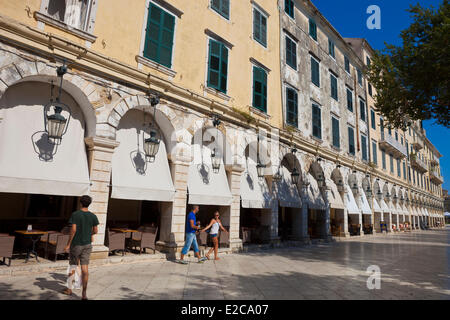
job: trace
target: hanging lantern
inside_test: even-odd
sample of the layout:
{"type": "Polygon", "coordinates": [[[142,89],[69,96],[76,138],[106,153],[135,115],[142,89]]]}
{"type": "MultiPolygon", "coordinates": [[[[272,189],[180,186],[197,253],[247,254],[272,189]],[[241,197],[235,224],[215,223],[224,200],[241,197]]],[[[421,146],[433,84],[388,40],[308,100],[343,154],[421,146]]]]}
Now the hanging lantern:
{"type": "Polygon", "coordinates": [[[272,180],[276,182],[278,182],[282,180],[282,176],[280,170],[280,166],[279,166],[276,173],[272,176],[272,180]]]}
{"type": "Polygon", "coordinates": [[[258,176],[260,179],[264,178],[264,176],[266,165],[261,164],[258,160],[258,163],[256,167],[257,168],[257,172],[258,176]]]}
{"type": "MultiPolygon", "coordinates": [[[[146,159],[146,161],[151,163],[155,161],[156,154],[158,153],[161,140],[160,137],[159,132],[156,127],[155,122],[156,124],[156,107],[159,102],[159,95],[156,95],[152,97],[150,101],[151,105],[154,109],[153,119],[152,124],[149,125],[150,129],[150,137],[148,138],[142,137],[144,138],[143,147],[146,159]]],[[[145,126],[145,109],[144,111],[144,124],[145,126]]]]}
{"type": "Polygon", "coordinates": [[[358,192],[358,187],[356,183],[353,183],[352,190],[354,193],[355,194],[359,193],[358,192]]]}
{"type": "Polygon", "coordinates": [[[366,194],[370,199],[372,196],[372,191],[369,185],[366,190],[366,194]]]}
{"type": "Polygon", "coordinates": [[[57,68],[57,74],[60,79],[60,84],[58,96],[54,102],[53,99],[53,90],[54,86],[52,80],[51,89],[51,97],[50,101],[44,108],[44,127],[47,134],[49,143],[56,145],[61,144],[62,138],[67,130],[71,115],[71,111],[69,107],[61,102],[63,75],[68,72],[65,65],[57,68]],[[63,110],[68,111],[68,117],[67,119],[61,114],[63,110]],[[54,113],[50,114],[52,106],[54,113]]]}
{"type": "Polygon", "coordinates": [[[377,197],[380,201],[382,197],[382,193],[379,189],[377,192],[377,197]]]}
{"type": "Polygon", "coordinates": [[[339,192],[344,192],[344,185],[342,180],[340,179],[339,179],[337,184],[337,188],[339,192]]]}
{"type": "Polygon", "coordinates": [[[297,185],[299,181],[299,177],[300,175],[297,169],[297,168],[294,167],[294,168],[291,174],[292,183],[293,185],[297,185]]]}
{"type": "Polygon", "coordinates": [[[160,140],[157,136],[157,132],[153,130],[151,131],[150,132],[150,137],[144,140],[144,150],[147,162],[154,162],[155,158],[156,155],[159,149],[160,144],[160,140]]]}
{"type": "Polygon", "coordinates": [[[211,154],[211,160],[212,164],[213,172],[217,174],[218,173],[219,173],[221,162],[220,155],[218,154],[216,154],[216,149],[214,148],[212,153],[211,154]]]}
{"type": "Polygon", "coordinates": [[[319,188],[323,188],[324,186],[324,179],[322,174],[320,173],[319,172],[317,179],[318,186],[319,188]]]}

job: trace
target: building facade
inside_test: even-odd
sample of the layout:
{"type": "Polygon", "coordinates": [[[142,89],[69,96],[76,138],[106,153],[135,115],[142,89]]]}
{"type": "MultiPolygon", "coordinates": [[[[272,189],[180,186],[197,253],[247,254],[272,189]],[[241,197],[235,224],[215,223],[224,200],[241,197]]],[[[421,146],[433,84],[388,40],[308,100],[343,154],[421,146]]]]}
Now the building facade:
{"type": "Polygon", "coordinates": [[[6,209],[0,217],[3,231],[10,232],[27,224],[49,228],[61,228],[78,204],[77,197],[88,193],[94,198],[90,209],[99,217],[100,229],[94,240],[94,257],[104,257],[108,252],[105,242],[110,226],[153,224],[158,227],[158,246],[161,251],[176,252],[183,246],[186,215],[191,205],[200,205],[199,221],[207,223],[215,210],[220,210],[223,224],[229,228],[228,246],[238,251],[245,242],[308,241],[315,238],[326,239],[380,231],[384,221],[388,232],[408,223],[413,229],[434,226],[443,221],[442,183],[439,166],[440,155],[417,122],[406,132],[391,131],[374,110],[374,91],[362,73],[373,51],[364,39],[344,39],[309,1],[231,0],[145,0],[129,2],[124,16],[123,1],[115,0],[38,0],[18,1],[0,0],[0,171],[0,201],[6,209]],[[62,139],[56,141],[49,133],[49,121],[62,114],[66,121],[62,139]],[[149,155],[149,144],[157,136],[157,154],[149,155]],[[67,66],[67,73],[61,72],[61,66],[67,66]]]}

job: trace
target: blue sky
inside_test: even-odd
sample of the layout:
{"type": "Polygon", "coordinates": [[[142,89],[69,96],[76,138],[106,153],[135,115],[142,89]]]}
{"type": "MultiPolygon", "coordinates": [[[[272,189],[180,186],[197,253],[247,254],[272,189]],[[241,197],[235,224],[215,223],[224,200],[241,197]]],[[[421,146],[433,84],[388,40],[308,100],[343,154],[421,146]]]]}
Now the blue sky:
{"type": "MultiPolygon", "coordinates": [[[[419,1],[405,0],[345,0],[341,1],[331,0],[311,0],[314,4],[343,37],[348,37],[363,38],[367,39],[373,48],[383,50],[385,42],[396,45],[401,45],[400,33],[402,29],[406,29],[412,21],[410,13],[405,11],[411,4],[415,4],[419,1]],[[369,30],[365,24],[370,15],[365,12],[370,5],[376,5],[380,7],[381,11],[381,30],[369,30]]],[[[424,121],[424,126],[427,136],[443,156],[440,160],[441,166],[441,172],[444,177],[444,183],[443,188],[449,190],[450,188],[450,144],[448,140],[450,137],[450,131],[444,127],[434,124],[434,121],[424,121]]],[[[420,4],[424,7],[434,6],[436,9],[442,1],[440,0],[421,0],[420,4]]]]}

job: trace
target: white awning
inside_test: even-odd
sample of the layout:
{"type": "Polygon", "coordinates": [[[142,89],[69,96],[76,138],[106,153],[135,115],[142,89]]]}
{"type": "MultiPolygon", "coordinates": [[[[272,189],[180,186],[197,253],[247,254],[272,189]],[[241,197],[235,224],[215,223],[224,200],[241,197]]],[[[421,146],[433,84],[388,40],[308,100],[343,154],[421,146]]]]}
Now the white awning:
{"type": "Polygon", "coordinates": [[[404,203],[402,206],[402,209],[405,215],[410,215],[409,211],[405,205],[404,203]]]}
{"type": "Polygon", "coordinates": [[[431,216],[430,215],[427,209],[426,208],[422,209],[425,211],[425,215],[427,216],[431,216]]]}
{"type": "Polygon", "coordinates": [[[271,208],[272,196],[268,186],[265,177],[259,179],[257,171],[256,164],[250,157],[246,161],[246,171],[242,174],[240,188],[241,186],[241,202],[243,208],[271,208]]]}
{"type": "Polygon", "coordinates": [[[397,214],[397,210],[396,210],[395,206],[392,201],[389,201],[388,205],[390,210],[391,214],[397,214]]]}
{"type": "MultiPolygon", "coordinates": [[[[198,161],[194,161],[189,168],[188,184],[189,204],[198,205],[208,205],[229,206],[232,202],[232,194],[231,194],[224,166],[223,160],[222,159],[218,174],[213,172],[211,161],[211,150],[204,145],[202,149],[203,159],[203,163],[195,163],[198,161]]],[[[194,145],[194,152],[201,153],[199,145],[194,145]]]]}
{"type": "Polygon", "coordinates": [[[287,168],[282,165],[280,169],[282,179],[275,184],[277,197],[278,197],[279,204],[281,207],[300,208],[302,207],[302,202],[298,190],[297,186],[293,185],[291,181],[291,174],[287,168]]]}
{"type": "Polygon", "coordinates": [[[380,203],[381,207],[381,209],[382,209],[384,213],[390,213],[391,211],[391,210],[387,205],[384,199],[382,198],[380,203]]]}
{"type": "Polygon", "coordinates": [[[373,206],[374,212],[383,213],[383,211],[378,203],[378,202],[374,196],[373,200],[374,208],[373,206]]]}
{"type": "Polygon", "coordinates": [[[336,184],[332,181],[330,180],[328,184],[330,187],[330,189],[328,193],[329,197],[328,202],[329,200],[330,208],[339,209],[345,209],[344,202],[343,204],[342,198],[339,192],[338,191],[336,184]]]}
{"type": "Polygon", "coordinates": [[[349,185],[346,184],[345,187],[346,187],[346,191],[345,195],[347,202],[347,206],[348,214],[360,214],[360,211],[358,207],[354,198],[352,190],[351,190],[349,185]]]}
{"type": "MultiPolygon", "coordinates": [[[[58,146],[49,143],[44,125],[44,105],[49,102],[48,85],[35,82],[27,82],[9,88],[2,97],[0,104],[1,118],[0,123],[0,192],[56,195],[67,196],[80,196],[89,193],[90,184],[85,142],[85,131],[83,114],[75,101],[67,94],[63,94],[62,102],[71,106],[72,118],[68,121],[67,133],[63,136],[62,143],[58,146]]],[[[67,120],[69,114],[63,110],[62,114],[67,120]]],[[[49,112],[53,114],[53,107],[49,112]]]]}
{"type": "Polygon", "coordinates": [[[166,147],[163,139],[161,139],[159,149],[156,155],[154,162],[146,162],[145,155],[142,148],[143,140],[143,129],[142,112],[137,110],[133,110],[126,113],[120,122],[116,135],[116,139],[120,144],[115,150],[112,159],[112,189],[111,198],[133,200],[164,201],[169,202],[173,201],[175,193],[175,189],[173,184],[168,161],[166,147]]]}
{"type": "Polygon", "coordinates": [[[403,210],[398,202],[395,204],[395,205],[397,213],[398,214],[402,214],[402,215],[404,214],[403,210]]]}
{"type": "Polygon", "coordinates": [[[309,185],[308,184],[306,198],[308,203],[308,207],[312,209],[322,210],[326,210],[326,205],[319,188],[316,179],[309,173],[307,173],[309,185]]]}
{"type": "Polygon", "coordinates": [[[364,191],[360,190],[361,203],[362,209],[361,207],[361,211],[363,214],[370,215],[372,214],[372,210],[371,209],[364,191]]]}
{"type": "Polygon", "coordinates": [[[420,209],[422,208],[416,207],[417,213],[418,211],[419,216],[424,216],[424,212],[420,209]]]}

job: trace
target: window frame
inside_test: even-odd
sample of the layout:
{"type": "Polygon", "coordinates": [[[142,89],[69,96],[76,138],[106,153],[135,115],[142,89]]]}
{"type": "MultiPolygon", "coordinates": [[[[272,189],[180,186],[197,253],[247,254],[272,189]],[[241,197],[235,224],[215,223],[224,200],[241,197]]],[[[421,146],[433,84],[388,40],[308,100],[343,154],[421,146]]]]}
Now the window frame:
{"type": "Polygon", "coordinates": [[[318,39],[317,24],[315,20],[311,18],[309,18],[309,23],[308,21],[309,26],[309,30],[308,33],[311,38],[315,41],[318,42],[318,39]],[[314,34],[312,34],[312,31],[311,26],[313,26],[314,34]]]}
{"type": "Polygon", "coordinates": [[[293,127],[298,128],[298,90],[297,90],[290,86],[286,85],[285,88],[285,108],[286,116],[285,123],[293,127]],[[294,93],[295,100],[293,100],[294,104],[295,114],[295,124],[290,122],[289,121],[289,114],[293,112],[289,112],[289,103],[290,101],[288,92],[291,91],[294,93]]]}
{"type": "Polygon", "coordinates": [[[351,126],[346,127],[348,128],[348,154],[352,156],[356,156],[356,152],[355,133],[355,129],[351,126]],[[350,132],[353,134],[351,135],[350,136],[350,132]],[[353,147],[353,152],[352,150],[353,147]],[[351,138],[352,135],[352,139],[351,138]]]}
{"type": "Polygon", "coordinates": [[[328,52],[331,57],[335,60],[336,60],[335,51],[335,44],[329,37],[328,39],[328,45],[329,49],[328,51],[330,52],[328,52]]]}
{"type": "Polygon", "coordinates": [[[338,94],[338,78],[334,73],[330,71],[330,94],[333,99],[337,101],[339,101],[338,94]],[[333,77],[335,81],[335,97],[333,94],[333,77]]]}
{"type": "Polygon", "coordinates": [[[284,10],[287,15],[291,18],[295,20],[295,5],[293,0],[285,0],[285,10],[284,10]],[[293,10],[292,11],[292,15],[287,11],[287,7],[286,5],[288,1],[289,3],[289,11],[293,10]]]}
{"type": "Polygon", "coordinates": [[[268,95],[267,82],[268,74],[267,70],[266,70],[260,66],[253,64],[252,65],[252,107],[262,112],[267,114],[267,106],[268,108],[267,99],[268,95]],[[255,106],[255,69],[258,70],[262,70],[265,76],[265,86],[263,83],[262,90],[263,92],[260,94],[256,94],[262,96],[262,99],[263,105],[265,108],[265,110],[263,110],[259,107],[255,106]],[[264,86],[266,94],[265,97],[263,96],[264,91],[264,86]],[[264,105],[264,101],[265,103],[265,107],[264,105]]]}
{"type": "Polygon", "coordinates": [[[367,122],[366,105],[365,100],[364,100],[360,97],[359,96],[360,113],[360,120],[362,120],[362,121],[367,123],[367,122]],[[364,106],[364,108],[362,108],[362,103],[364,106]],[[364,110],[364,112],[361,111],[364,110]],[[364,114],[364,119],[363,117],[364,114]]]}
{"type": "Polygon", "coordinates": [[[367,162],[369,161],[368,148],[368,139],[366,135],[361,132],[361,159],[363,162],[367,162]]]}
{"type": "Polygon", "coordinates": [[[286,33],[284,33],[285,37],[285,59],[286,65],[287,65],[296,71],[297,71],[297,64],[298,66],[297,59],[297,42],[286,33]],[[287,43],[288,40],[292,42],[292,43],[295,47],[295,66],[292,66],[292,65],[288,63],[288,48],[287,43]]]}
{"type": "Polygon", "coordinates": [[[218,91],[226,95],[228,91],[228,80],[229,62],[228,64],[229,58],[229,53],[230,49],[225,43],[217,39],[208,36],[207,41],[208,45],[207,46],[208,57],[207,62],[207,68],[206,85],[207,87],[218,91]],[[210,74],[211,52],[211,43],[216,41],[220,46],[219,64],[218,77],[218,85],[217,87],[210,85],[210,74]],[[227,63],[226,61],[227,68],[225,88],[225,92],[221,89],[222,79],[222,58],[223,48],[227,49],[227,63]]]}
{"type": "Polygon", "coordinates": [[[311,83],[312,83],[319,88],[320,88],[320,61],[317,59],[312,55],[309,56],[311,57],[310,60],[311,78],[311,83]],[[317,71],[318,77],[318,83],[315,83],[313,77],[313,60],[317,63],[317,67],[318,73],[317,71]]]}
{"type": "Polygon", "coordinates": [[[375,111],[372,109],[370,109],[371,115],[371,128],[374,130],[376,130],[376,118],[375,111]]]}
{"type": "Polygon", "coordinates": [[[344,69],[347,74],[351,75],[351,71],[350,60],[345,54],[344,57],[344,69]],[[347,64],[348,66],[348,71],[347,68],[347,64]]]}
{"type": "Polygon", "coordinates": [[[216,9],[213,5],[213,1],[215,0],[210,0],[209,8],[218,14],[225,19],[229,21],[230,21],[231,11],[231,0],[219,0],[220,2],[220,7],[222,7],[222,1],[228,1],[228,12],[227,16],[222,13],[220,9],[216,9]]]}
{"type": "Polygon", "coordinates": [[[351,88],[346,87],[347,101],[347,110],[353,113],[354,113],[354,108],[353,101],[354,95],[353,90],[349,89],[351,88]],[[351,103],[350,102],[351,109],[349,109],[349,97],[348,93],[350,93],[351,103]]]}
{"type": "Polygon", "coordinates": [[[315,102],[312,102],[312,125],[311,129],[312,129],[311,133],[313,137],[317,139],[322,140],[322,121],[321,110],[322,112],[320,105],[315,102]],[[319,117],[318,119],[319,121],[319,136],[316,136],[314,133],[314,127],[318,127],[317,126],[315,123],[314,113],[314,109],[316,109],[320,112],[318,113],[319,117]]]}
{"type": "Polygon", "coordinates": [[[332,146],[337,149],[339,150],[340,148],[340,119],[332,115],[331,118],[332,139],[332,146]],[[337,138],[335,135],[335,128],[337,128],[337,138]],[[337,145],[334,143],[337,142],[337,145]],[[336,124],[337,126],[337,127],[335,126],[336,124]]]}
{"type": "MultiPolygon", "coordinates": [[[[267,49],[268,47],[268,31],[267,33],[268,27],[268,15],[261,9],[254,5],[252,9],[252,39],[262,46],[267,49]],[[264,18],[266,22],[265,37],[265,43],[261,42],[260,40],[255,38],[255,11],[256,11],[260,14],[261,18],[260,23],[262,20],[262,18],[264,18]]],[[[261,23],[259,32],[261,33],[261,23]]]]}
{"type": "Polygon", "coordinates": [[[378,141],[372,140],[372,159],[374,164],[378,165],[377,148],[377,142],[378,141]]]}

